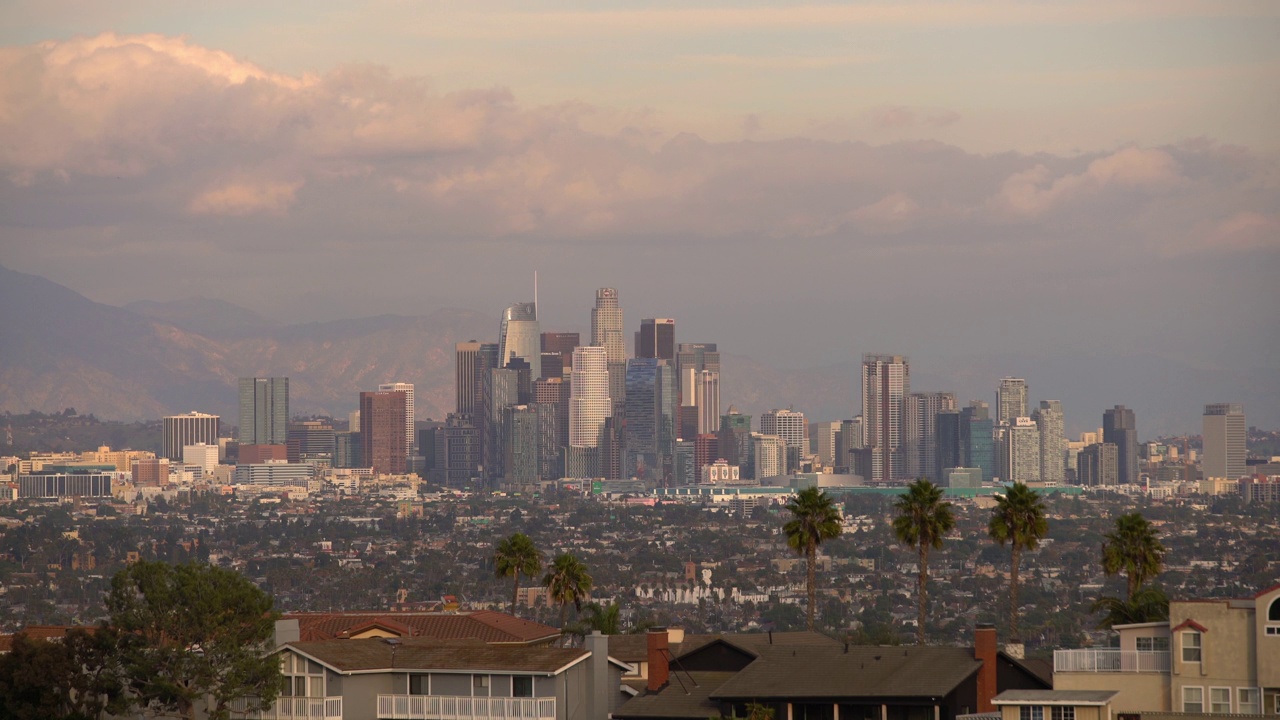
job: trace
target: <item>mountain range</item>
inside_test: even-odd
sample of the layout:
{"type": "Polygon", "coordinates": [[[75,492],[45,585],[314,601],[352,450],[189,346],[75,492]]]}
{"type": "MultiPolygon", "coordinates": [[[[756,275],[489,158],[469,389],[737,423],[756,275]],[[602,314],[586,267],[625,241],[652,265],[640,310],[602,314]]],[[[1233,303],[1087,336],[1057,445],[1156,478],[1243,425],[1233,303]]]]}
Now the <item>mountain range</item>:
{"type": "MultiPolygon", "coordinates": [[[[282,324],[220,299],[192,298],[168,302],[140,301],[121,307],[99,303],[50,280],[0,267],[0,412],[59,411],[69,407],[104,418],[135,420],[194,410],[218,414],[232,425],[237,414],[237,378],[247,376],[289,376],[293,414],[341,416],[357,407],[359,393],[391,380],[415,383],[418,419],[441,419],[455,407],[453,344],[470,339],[495,340],[499,319],[466,309],[444,308],[419,316],[386,315],[300,324],[282,324]]],[[[1274,368],[1243,372],[1190,366],[1159,355],[1047,357],[1029,354],[930,359],[931,373],[912,367],[912,388],[954,390],[961,404],[974,397],[991,401],[997,378],[991,368],[1019,367],[1031,381],[1033,398],[1050,397],[1064,400],[1069,435],[1099,425],[1103,408],[1121,402],[1137,409],[1141,436],[1198,431],[1200,407],[1207,402],[1244,402],[1249,422],[1265,428],[1280,426],[1280,375],[1274,368]]],[[[778,369],[744,356],[722,354],[721,409],[734,405],[753,416],[774,407],[794,407],[813,419],[839,419],[856,414],[856,360],[809,369],[778,369]]]]}

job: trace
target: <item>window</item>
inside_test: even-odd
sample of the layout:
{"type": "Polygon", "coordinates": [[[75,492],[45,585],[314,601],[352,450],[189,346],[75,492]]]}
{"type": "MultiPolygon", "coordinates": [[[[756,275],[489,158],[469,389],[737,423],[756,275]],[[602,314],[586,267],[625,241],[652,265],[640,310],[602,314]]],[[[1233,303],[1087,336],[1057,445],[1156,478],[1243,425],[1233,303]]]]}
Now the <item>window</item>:
{"type": "Polygon", "coordinates": [[[1169,638],[1165,637],[1140,637],[1136,639],[1136,649],[1140,652],[1153,652],[1162,651],[1167,652],[1169,649],[1169,638]]]}
{"type": "Polygon", "coordinates": [[[512,696],[520,698],[525,697],[534,697],[533,685],[534,685],[532,676],[512,676],[512,696]]]}
{"type": "Polygon", "coordinates": [[[1210,702],[1211,712],[1215,714],[1228,714],[1232,712],[1231,693],[1231,688],[1216,688],[1210,688],[1210,702]]]}
{"type": "Polygon", "coordinates": [[[411,674],[409,678],[409,694],[414,695],[430,695],[430,674],[411,674]]]}
{"type": "Polygon", "coordinates": [[[1202,637],[1200,632],[1196,631],[1188,631],[1181,634],[1182,642],[1182,658],[1183,662],[1192,662],[1199,663],[1201,660],[1201,647],[1202,637]]]}
{"type": "Polygon", "coordinates": [[[1183,687],[1183,712],[1192,713],[1204,713],[1203,692],[1203,687],[1183,687]]]}
{"type": "Polygon", "coordinates": [[[1261,696],[1260,689],[1256,688],[1239,688],[1237,692],[1237,712],[1241,714],[1261,714],[1262,710],[1261,705],[1261,696]]]}
{"type": "Polygon", "coordinates": [[[1044,720],[1043,707],[1039,706],[1020,706],[1020,716],[1019,720],[1044,720]]]}
{"type": "Polygon", "coordinates": [[[1271,603],[1268,612],[1267,618],[1269,623],[1280,623],[1280,598],[1276,598],[1271,603]]]}
{"type": "Polygon", "coordinates": [[[1056,706],[1051,708],[1051,716],[1052,720],[1075,720],[1075,707],[1071,706],[1056,706]]]}
{"type": "Polygon", "coordinates": [[[291,653],[284,653],[281,657],[282,684],[281,695],[287,697],[323,697],[325,693],[324,684],[324,669],[320,664],[295,655],[291,653]]]}
{"type": "Polygon", "coordinates": [[[489,696],[490,679],[488,675],[473,675],[473,696],[489,696]]]}

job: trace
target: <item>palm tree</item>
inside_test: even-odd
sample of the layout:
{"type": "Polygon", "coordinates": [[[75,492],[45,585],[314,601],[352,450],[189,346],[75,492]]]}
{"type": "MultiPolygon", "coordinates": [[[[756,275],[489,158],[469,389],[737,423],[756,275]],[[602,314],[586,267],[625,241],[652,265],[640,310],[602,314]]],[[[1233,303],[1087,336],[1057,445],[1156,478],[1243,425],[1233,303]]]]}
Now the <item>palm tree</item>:
{"type": "Polygon", "coordinates": [[[923,476],[908,486],[908,491],[894,504],[900,515],[894,519],[893,525],[896,536],[904,544],[917,548],[919,555],[919,574],[918,578],[919,608],[917,634],[917,644],[925,645],[925,629],[927,605],[928,558],[929,548],[940,549],[945,535],[953,528],[955,523],[951,503],[942,501],[942,490],[923,476]]]}
{"type": "Polygon", "coordinates": [[[785,524],[783,529],[790,547],[806,558],[808,602],[807,615],[807,626],[809,631],[813,631],[816,605],[816,548],[825,540],[837,537],[841,534],[841,512],[836,509],[830,496],[815,487],[811,487],[801,491],[786,507],[792,514],[793,518],[785,524]]]}
{"type": "Polygon", "coordinates": [[[1098,625],[1100,629],[1110,629],[1117,625],[1164,621],[1169,619],[1169,599],[1162,589],[1152,586],[1143,586],[1127,601],[1108,596],[1100,597],[1091,607],[1092,613],[1101,611],[1105,613],[1098,625]]]}
{"type": "Polygon", "coordinates": [[[1108,576],[1123,572],[1127,575],[1128,601],[1133,602],[1141,586],[1161,572],[1165,549],[1160,543],[1152,526],[1138,511],[1117,517],[1115,531],[1106,534],[1102,550],[1102,566],[1108,576]]]}
{"type": "Polygon", "coordinates": [[[513,593],[510,612],[514,615],[518,596],[521,573],[532,577],[539,572],[542,566],[541,555],[531,539],[523,533],[517,533],[500,541],[495,548],[494,557],[495,576],[499,578],[509,576],[514,578],[513,593]]]}
{"type": "Polygon", "coordinates": [[[1048,525],[1040,495],[1021,482],[1015,482],[1003,496],[997,495],[997,503],[989,523],[989,535],[1002,546],[1009,542],[1012,551],[1010,581],[1010,630],[1012,639],[1016,642],[1020,640],[1018,591],[1019,587],[1019,572],[1022,550],[1035,548],[1047,533],[1048,525]]]}
{"type": "Polygon", "coordinates": [[[578,611],[582,611],[582,602],[589,594],[593,586],[593,581],[584,563],[571,554],[566,552],[555,557],[542,581],[548,592],[549,598],[561,605],[560,627],[564,628],[568,604],[573,603],[578,611]]]}

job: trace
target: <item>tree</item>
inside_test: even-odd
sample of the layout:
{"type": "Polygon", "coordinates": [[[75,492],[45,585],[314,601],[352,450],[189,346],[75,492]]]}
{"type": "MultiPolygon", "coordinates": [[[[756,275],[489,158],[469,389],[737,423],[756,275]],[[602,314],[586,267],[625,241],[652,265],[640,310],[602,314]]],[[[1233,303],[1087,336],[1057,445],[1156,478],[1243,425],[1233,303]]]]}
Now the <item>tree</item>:
{"type": "Polygon", "coordinates": [[[77,628],[71,630],[57,642],[30,639],[23,633],[15,634],[10,652],[0,655],[0,716],[17,720],[95,720],[104,714],[115,716],[126,714],[130,706],[119,661],[121,635],[111,628],[101,627],[92,632],[77,628]]]}
{"type": "Polygon", "coordinates": [[[500,541],[495,548],[494,556],[495,576],[500,578],[509,576],[514,578],[513,592],[510,612],[514,615],[519,592],[520,577],[522,573],[533,578],[541,569],[542,563],[540,554],[530,537],[522,533],[517,533],[500,541]]]}
{"type": "Polygon", "coordinates": [[[945,535],[953,528],[955,523],[951,503],[942,501],[942,490],[926,478],[920,478],[908,486],[908,492],[901,496],[895,504],[899,514],[893,522],[895,534],[901,543],[916,548],[919,556],[918,594],[919,609],[918,613],[917,644],[924,645],[927,608],[928,557],[930,548],[940,549],[945,535]]]}
{"type": "Polygon", "coordinates": [[[555,557],[543,579],[543,585],[547,588],[550,599],[561,605],[560,620],[560,627],[564,629],[568,605],[572,602],[580,613],[583,600],[588,596],[593,585],[593,581],[584,564],[571,554],[566,552],[555,557]]]}
{"type": "Polygon", "coordinates": [[[1161,572],[1165,548],[1161,545],[1151,524],[1138,511],[1117,517],[1115,531],[1106,534],[1102,549],[1102,566],[1107,575],[1115,575],[1123,571],[1127,576],[1128,601],[1133,602],[1141,586],[1161,572]]]}
{"type": "Polygon", "coordinates": [[[1098,624],[1098,628],[1110,629],[1117,625],[1165,621],[1169,619],[1169,599],[1162,589],[1152,586],[1143,586],[1128,600],[1106,596],[1100,597],[1091,607],[1091,612],[1103,612],[1104,616],[1098,624]]]}
{"type": "Polygon", "coordinates": [[[841,532],[841,514],[835,507],[829,495],[815,487],[804,489],[785,506],[793,515],[783,528],[789,547],[806,558],[808,603],[807,612],[807,629],[813,632],[816,607],[816,551],[819,544],[828,539],[838,537],[841,532]]]}
{"type": "Polygon", "coordinates": [[[598,631],[605,635],[612,635],[621,634],[621,607],[615,602],[603,607],[599,604],[594,602],[586,605],[586,612],[581,622],[587,632],[598,631]]]}
{"type": "Polygon", "coordinates": [[[1021,482],[1015,482],[1004,495],[996,495],[996,503],[988,526],[990,537],[1002,546],[1007,543],[1011,545],[1011,562],[1009,603],[1011,636],[1015,642],[1020,641],[1018,592],[1019,588],[1019,571],[1022,551],[1035,548],[1048,532],[1048,525],[1040,495],[1021,482]]]}
{"type": "Polygon", "coordinates": [[[137,641],[122,656],[123,671],[143,710],[195,719],[198,703],[204,702],[209,719],[227,720],[232,701],[247,697],[251,711],[270,708],[282,685],[279,660],[268,653],[277,615],[271,597],[236,572],[202,564],[172,565],[144,560],[114,575],[107,602],[111,625],[137,641]]]}

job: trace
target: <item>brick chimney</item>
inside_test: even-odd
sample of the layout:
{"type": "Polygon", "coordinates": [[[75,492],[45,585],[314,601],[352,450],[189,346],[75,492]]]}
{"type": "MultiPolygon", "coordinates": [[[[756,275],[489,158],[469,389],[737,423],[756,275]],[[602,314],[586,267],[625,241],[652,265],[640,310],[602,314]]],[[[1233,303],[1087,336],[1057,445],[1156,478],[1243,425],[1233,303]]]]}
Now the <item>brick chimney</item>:
{"type": "Polygon", "coordinates": [[[666,686],[669,680],[669,667],[668,652],[669,644],[667,628],[650,628],[647,634],[647,650],[648,678],[647,689],[651,692],[655,692],[666,686]]]}
{"type": "Polygon", "coordinates": [[[977,624],[974,633],[974,657],[983,663],[977,675],[977,713],[993,712],[997,709],[992,702],[997,693],[997,653],[998,641],[995,626],[991,624],[977,624]]]}

